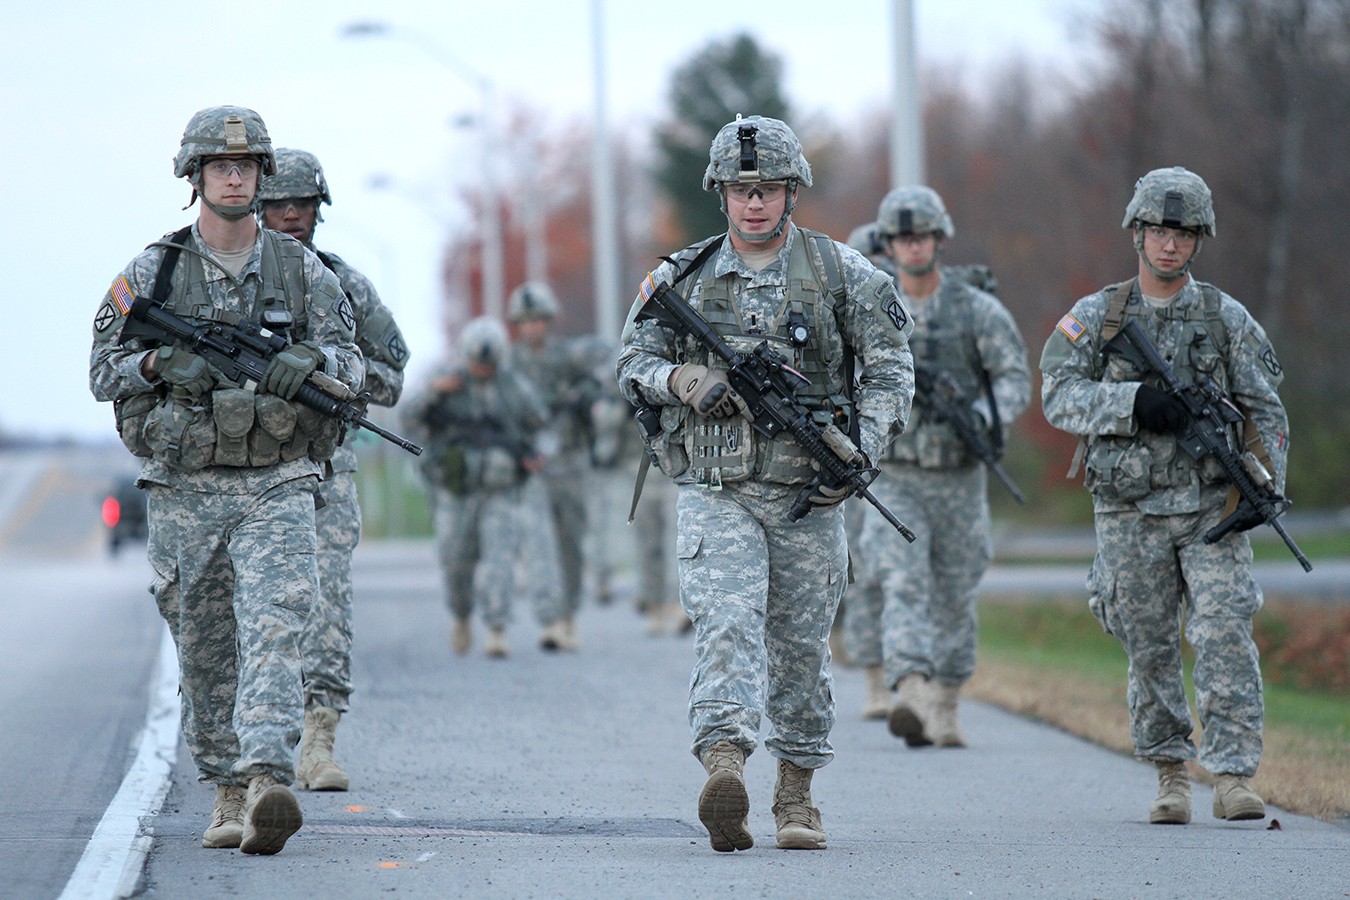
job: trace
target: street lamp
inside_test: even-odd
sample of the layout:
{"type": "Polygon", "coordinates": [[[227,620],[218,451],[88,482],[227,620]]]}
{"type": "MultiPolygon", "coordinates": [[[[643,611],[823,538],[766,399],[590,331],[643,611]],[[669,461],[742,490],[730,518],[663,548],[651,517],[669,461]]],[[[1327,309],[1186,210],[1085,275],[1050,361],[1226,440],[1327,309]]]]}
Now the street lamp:
{"type": "Polygon", "coordinates": [[[493,162],[496,140],[494,123],[495,89],[491,80],[470,68],[446,48],[417,31],[400,29],[382,21],[360,20],[348,24],[341,29],[341,36],[354,38],[385,37],[399,39],[416,46],[456,75],[470,83],[480,94],[481,181],[482,221],[483,306],[485,314],[501,318],[504,310],[504,273],[503,230],[493,162]]]}

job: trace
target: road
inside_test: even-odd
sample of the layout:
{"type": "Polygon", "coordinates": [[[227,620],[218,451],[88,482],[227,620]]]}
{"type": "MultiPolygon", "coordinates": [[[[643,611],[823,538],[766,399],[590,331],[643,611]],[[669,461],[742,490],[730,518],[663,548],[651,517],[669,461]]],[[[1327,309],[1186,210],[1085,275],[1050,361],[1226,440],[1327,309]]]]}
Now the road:
{"type": "Polygon", "coordinates": [[[356,696],[339,732],[338,755],[354,781],[350,793],[301,794],[307,824],[276,857],[257,858],[199,847],[213,792],[197,782],[180,740],[171,734],[172,769],[162,810],[107,810],[140,745],[163,633],[145,589],[149,569],[134,554],[112,561],[99,552],[97,531],[74,526],[66,510],[68,551],[45,558],[20,539],[3,557],[0,723],[0,897],[112,896],[110,881],[71,881],[90,839],[121,815],[147,856],[131,855],[136,891],[157,897],[646,897],[1109,896],[1344,897],[1350,882],[1350,828],[1270,810],[1280,824],[1217,822],[1209,813],[1210,791],[1197,785],[1195,821],[1185,828],[1147,826],[1144,813],[1156,785],[1151,767],[980,703],[963,707],[969,750],[906,750],[880,723],[861,721],[862,675],[848,668],[836,672],[836,761],[817,775],[814,792],[830,838],[825,852],[786,852],[773,849],[772,760],[760,751],[747,764],[754,850],[730,855],[711,852],[694,810],[703,770],[687,751],[685,703],[692,653],[689,638],[644,636],[643,623],[623,601],[583,609],[579,653],[549,655],[535,648],[536,628],[521,609],[511,633],[512,657],[501,661],[449,652],[448,623],[428,543],[365,543],[356,552],[356,696]]]}

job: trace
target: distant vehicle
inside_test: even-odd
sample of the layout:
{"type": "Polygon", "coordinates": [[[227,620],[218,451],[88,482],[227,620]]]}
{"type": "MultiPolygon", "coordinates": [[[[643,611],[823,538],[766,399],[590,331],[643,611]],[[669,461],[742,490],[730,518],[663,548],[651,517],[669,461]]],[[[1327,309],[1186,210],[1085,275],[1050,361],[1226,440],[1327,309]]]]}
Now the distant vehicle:
{"type": "Polygon", "coordinates": [[[145,492],[136,487],[133,479],[119,482],[102,501],[101,516],[103,523],[108,529],[110,554],[116,556],[125,543],[133,541],[145,541],[147,537],[147,504],[145,492]]]}

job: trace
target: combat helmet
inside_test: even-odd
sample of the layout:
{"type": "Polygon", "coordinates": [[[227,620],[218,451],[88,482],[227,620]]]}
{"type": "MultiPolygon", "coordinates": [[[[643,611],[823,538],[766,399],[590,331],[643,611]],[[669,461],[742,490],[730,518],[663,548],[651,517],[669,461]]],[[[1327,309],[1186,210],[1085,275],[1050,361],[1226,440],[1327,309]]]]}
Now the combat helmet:
{"type": "Polygon", "coordinates": [[[1201,177],[1181,166],[1152,170],[1136,182],[1133,196],[1127,207],[1121,228],[1131,229],[1136,222],[1169,227],[1192,229],[1212,237],[1216,234],[1211,191],[1201,177]]]}
{"type": "MultiPolygon", "coordinates": [[[[179,150],[174,158],[174,175],[187,178],[194,188],[189,207],[199,194],[203,159],[220,156],[252,156],[260,161],[262,177],[276,173],[276,158],[264,122],[254,110],[236,106],[217,106],[200,110],[192,116],[184,131],[179,150]]],[[[204,202],[224,218],[239,219],[252,211],[253,207],[228,207],[204,202]]]]}
{"type": "Polygon", "coordinates": [[[505,327],[498,318],[490,316],[481,316],[471,320],[465,324],[460,334],[459,347],[461,355],[466,362],[499,367],[503,364],[508,348],[508,337],[505,327]]]}
{"type": "Polygon", "coordinates": [[[870,222],[859,226],[851,231],[846,242],[851,247],[870,259],[884,254],[884,248],[876,222],[870,222]]]}
{"type": "Polygon", "coordinates": [[[508,318],[513,323],[541,319],[554,319],[558,314],[558,302],[551,288],[545,282],[524,282],[513,290],[508,299],[508,318]]]}
{"type": "Polygon", "coordinates": [[[738,114],[736,119],[721,128],[712,141],[709,154],[710,160],[703,179],[703,190],[708,191],[719,190],[722,212],[726,213],[726,196],[722,186],[731,183],[786,182],[788,194],[783,214],[774,230],[766,234],[747,235],[731,225],[741,239],[755,243],[771,241],[782,233],[795,206],[796,189],[800,186],[812,186],[811,168],[804,156],[800,141],[790,127],[780,120],[756,115],[744,117],[738,114]]]}
{"type": "Polygon", "coordinates": [[[1158,278],[1169,281],[1185,276],[1198,256],[1205,233],[1212,237],[1216,233],[1211,191],[1201,177],[1183,167],[1176,166],[1150,171],[1136,182],[1134,194],[1127,207],[1122,228],[1134,230],[1133,243],[1141,261],[1158,278]],[[1200,237],[1185,264],[1176,272],[1164,272],[1157,269],[1144,251],[1144,229],[1135,229],[1136,224],[1195,230],[1200,237]]]}
{"type": "Polygon", "coordinates": [[[902,235],[935,233],[945,239],[954,237],[954,225],[940,196],[930,187],[918,185],[895,188],[887,193],[879,205],[877,226],[881,234],[887,238],[902,235]]]}
{"type": "Polygon", "coordinates": [[[321,164],[314,154],[299,149],[279,148],[275,151],[276,170],[274,174],[264,179],[259,191],[259,202],[281,200],[314,198],[321,203],[332,204],[331,196],[321,164]]]}

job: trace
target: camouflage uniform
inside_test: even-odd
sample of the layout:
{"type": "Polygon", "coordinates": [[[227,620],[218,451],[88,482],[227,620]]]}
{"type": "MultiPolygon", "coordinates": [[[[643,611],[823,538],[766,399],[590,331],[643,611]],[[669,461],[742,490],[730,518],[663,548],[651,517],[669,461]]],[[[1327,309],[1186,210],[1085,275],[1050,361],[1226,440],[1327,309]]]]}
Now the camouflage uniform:
{"type": "MultiPolygon", "coordinates": [[[[880,459],[883,475],[873,485],[873,493],[919,536],[914,544],[896,540],[893,528],[873,509],[865,507],[855,560],[855,583],[845,616],[848,653],[859,666],[883,665],[890,687],[912,672],[951,686],[964,684],[974,672],[976,652],[976,588],[991,559],[990,526],[985,467],[970,456],[948,422],[934,421],[918,396],[909,424],[880,459]]],[[[1005,427],[1024,410],[1030,399],[1030,377],[1025,346],[1011,315],[996,298],[944,273],[937,294],[921,302],[903,297],[915,321],[911,345],[917,366],[937,367],[956,375],[986,422],[993,420],[981,384],[986,372],[997,404],[999,421],[1005,427]]]]}
{"type": "MultiPolygon", "coordinates": [[[[208,465],[193,469],[178,468],[159,453],[143,462],[138,482],[149,490],[149,558],[155,573],[151,589],[179,651],[183,730],[201,780],[222,785],[246,785],[254,775],[270,774],[285,785],[293,779],[293,749],[300,735],[303,711],[299,641],[317,589],[314,502],[323,463],[305,456],[264,466],[208,465]]],[[[203,302],[191,309],[176,309],[181,317],[199,320],[208,313],[256,318],[262,309],[264,244],[268,240],[292,244],[303,256],[303,308],[308,322],[293,329],[292,337],[316,342],[324,352],[324,370],[352,388],[360,387],[366,369],[353,337],[351,307],[335,277],[314,255],[289,238],[261,231],[237,284],[215,263],[189,264],[192,250],[213,258],[195,223],[173,275],[174,299],[189,291],[203,302]],[[204,281],[188,284],[193,270],[204,273],[204,281]]],[[[140,397],[159,397],[159,411],[170,405],[161,382],[150,383],[140,371],[147,349],[138,339],[119,345],[128,297],[149,296],[165,250],[155,245],[134,258],[104,297],[95,318],[89,377],[94,398],[124,404],[140,397]]],[[[210,396],[200,400],[210,422],[210,396]]]]}
{"type": "Polygon", "coordinates": [[[522,468],[521,458],[534,453],[534,442],[548,419],[545,409],[524,377],[510,369],[499,367],[489,379],[477,379],[462,367],[449,371],[450,387],[443,389],[429,388],[405,402],[404,418],[412,432],[428,436],[423,471],[433,488],[438,553],[450,610],[455,619],[466,623],[475,606],[489,629],[504,629],[510,623],[512,597],[526,590],[532,557],[555,555],[550,531],[542,537],[532,518],[526,492],[531,481],[522,468]]]}
{"type": "MultiPolygon", "coordinates": [[[[320,590],[302,642],[305,670],[305,708],[326,707],[346,712],[351,691],[352,604],[351,559],[361,533],[361,515],[356,484],[357,456],[350,439],[338,448],[331,461],[331,472],[320,490],[325,505],[316,512],[320,590]]],[[[321,258],[338,277],[355,313],[355,336],[368,365],[363,390],[370,392],[370,403],[392,408],[401,395],[408,352],[400,331],[369,280],[333,253],[320,252],[321,258]]]]}
{"type": "MultiPolygon", "coordinates": [[[[1175,435],[1141,428],[1137,403],[1146,389],[1140,371],[1118,354],[1103,356],[1103,327],[1110,311],[1121,309],[1125,321],[1136,320],[1185,385],[1208,376],[1251,418],[1269,455],[1276,490],[1282,490],[1287,456],[1287,416],[1276,392],[1283,372],[1263,329],[1239,302],[1215,288],[1188,277],[1170,302],[1151,302],[1140,295],[1136,281],[1110,287],[1079,300],[1047,340],[1041,361],[1043,409],[1051,425],[1085,439],[1086,486],[1092,491],[1098,550],[1087,581],[1091,607],[1104,627],[1121,641],[1129,657],[1128,698],[1135,755],[1165,766],[1197,757],[1184,687],[1180,639],[1181,622],[1195,653],[1194,681],[1202,735],[1198,763],[1219,776],[1215,814],[1225,818],[1258,818],[1264,814],[1259,797],[1247,795],[1252,807],[1236,815],[1222,811],[1223,778],[1252,776],[1261,757],[1263,705],[1258,655],[1250,630],[1263,595],[1251,575],[1251,549],[1247,534],[1235,530],[1211,545],[1202,536],[1221,519],[1229,490],[1212,460],[1198,464],[1179,448],[1175,435]]],[[[1204,235],[1214,233],[1209,191],[1197,175],[1176,168],[1154,171],[1140,180],[1123,224],[1134,229],[1142,267],[1154,268],[1142,249],[1143,225],[1192,228],[1198,243],[1182,271],[1184,277],[1204,235]]],[[[1189,796],[1183,818],[1150,820],[1172,823],[1189,820],[1189,796]]]]}
{"type": "Polygon", "coordinates": [[[538,478],[544,504],[555,535],[557,569],[536,572],[537,584],[561,583],[561,590],[534,594],[539,621],[545,625],[574,618],[580,607],[587,560],[587,543],[592,524],[589,506],[596,488],[591,456],[591,406],[601,395],[596,363],[610,354],[592,338],[557,339],[550,336],[537,351],[519,340],[512,345],[513,368],[528,379],[549,411],[549,429],[554,445],[538,478]]]}
{"type": "MultiPolygon", "coordinates": [[[[1262,592],[1251,576],[1251,548],[1246,533],[1232,533],[1213,545],[1203,543],[1202,535],[1220,519],[1229,489],[1210,470],[1194,465],[1172,436],[1137,430],[1132,410],[1140,375],[1116,355],[1103,367],[1101,330],[1110,295],[1105,290],[1079,300],[1047,341],[1041,362],[1043,407],[1052,426],[1087,438],[1087,481],[1093,495],[1098,551],[1087,583],[1093,608],[1106,630],[1120,638],[1130,659],[1129,692],[1132,738],[1137,756],[1152,760],[1189,760],[1197,753],[1190,739],[1192,723],[1184,691],[1178,629],[1184,612],[1186,638],[1196,651],[1195,684],[1203,737],[1198,760],[1208,771],[1252,775],[1261,757],[1262,683],[1250,621],[1262,602],[1262,592]]],[[[1255,421],[1276,468],[1276,484],[1282,487],[1287,453],[1287,418],[1276,391],[1282,372],[1263,329],[1235,299],[1222,293],[1217,313],[1224,339],[1213,333],[1192,345],[1194,336],[1215,330],[1207,322],[1202,287],[1192,279],[1168,308],[1153,310],[1135,292],[1124,311],[1136,319],[1185,384],[1202,374],[1210,374],[1255,421]]]]}
{"type": "MultiPolygon", "coordinates": [[[[691,679],[689,715],[695,756],[702,756],[715,742],[728,741],[750,753],[758,742],[761,712],[766,713],[774,729],[765,744],[773,755],[808,770],[825,765],[834,755],[828,738],[834,719],[827,638],[848,572],[842,512],[837,506],[814,510],[795,523],[787,515],[810,472],[783,480],[763,475],[763,449],[748,478],[723,482],[721,490],[708,490],[707,469],[690,466],[674,473],[678,485],[677,538],[681,602],[695,626],[697,662],[691,679]],[[767,666],[767,691],[761,679],[767,666]]],[[[888,278],[850,248],[839,245],[846,299],[830,318],[812,325],[828,360],[822,392],[844,393],[843,347],[848,344],[867,367],[856,401],[864,453],[879,455],[892,421],[905,422],[913,389],[911,358],[905,341],[911,326],[888,278]]],[[[792,297],[786,272],[795,246],[809,239],[791,223],[777,260],[755,273],[727,243],[704,264],[704,277],[690,277],[689,303],[697,309],[710,282],[726,287],[741,321],[765,323],[765,334],[774,335],[787,330],[778,313],[792,297]]],[[[639,296],[630,313],[616,374],[627,399],[663,408],[662,421],[682,422],[687,411],[667,385],[676,364],[699,357],[697,346],[651,321],[634,322],[643,301],[639,296]]],[[[673,280],[674,268],[665,262],[654,277],[673,280]]],[[[730,428],[750,431],[744,420],[730,428]]]]}

